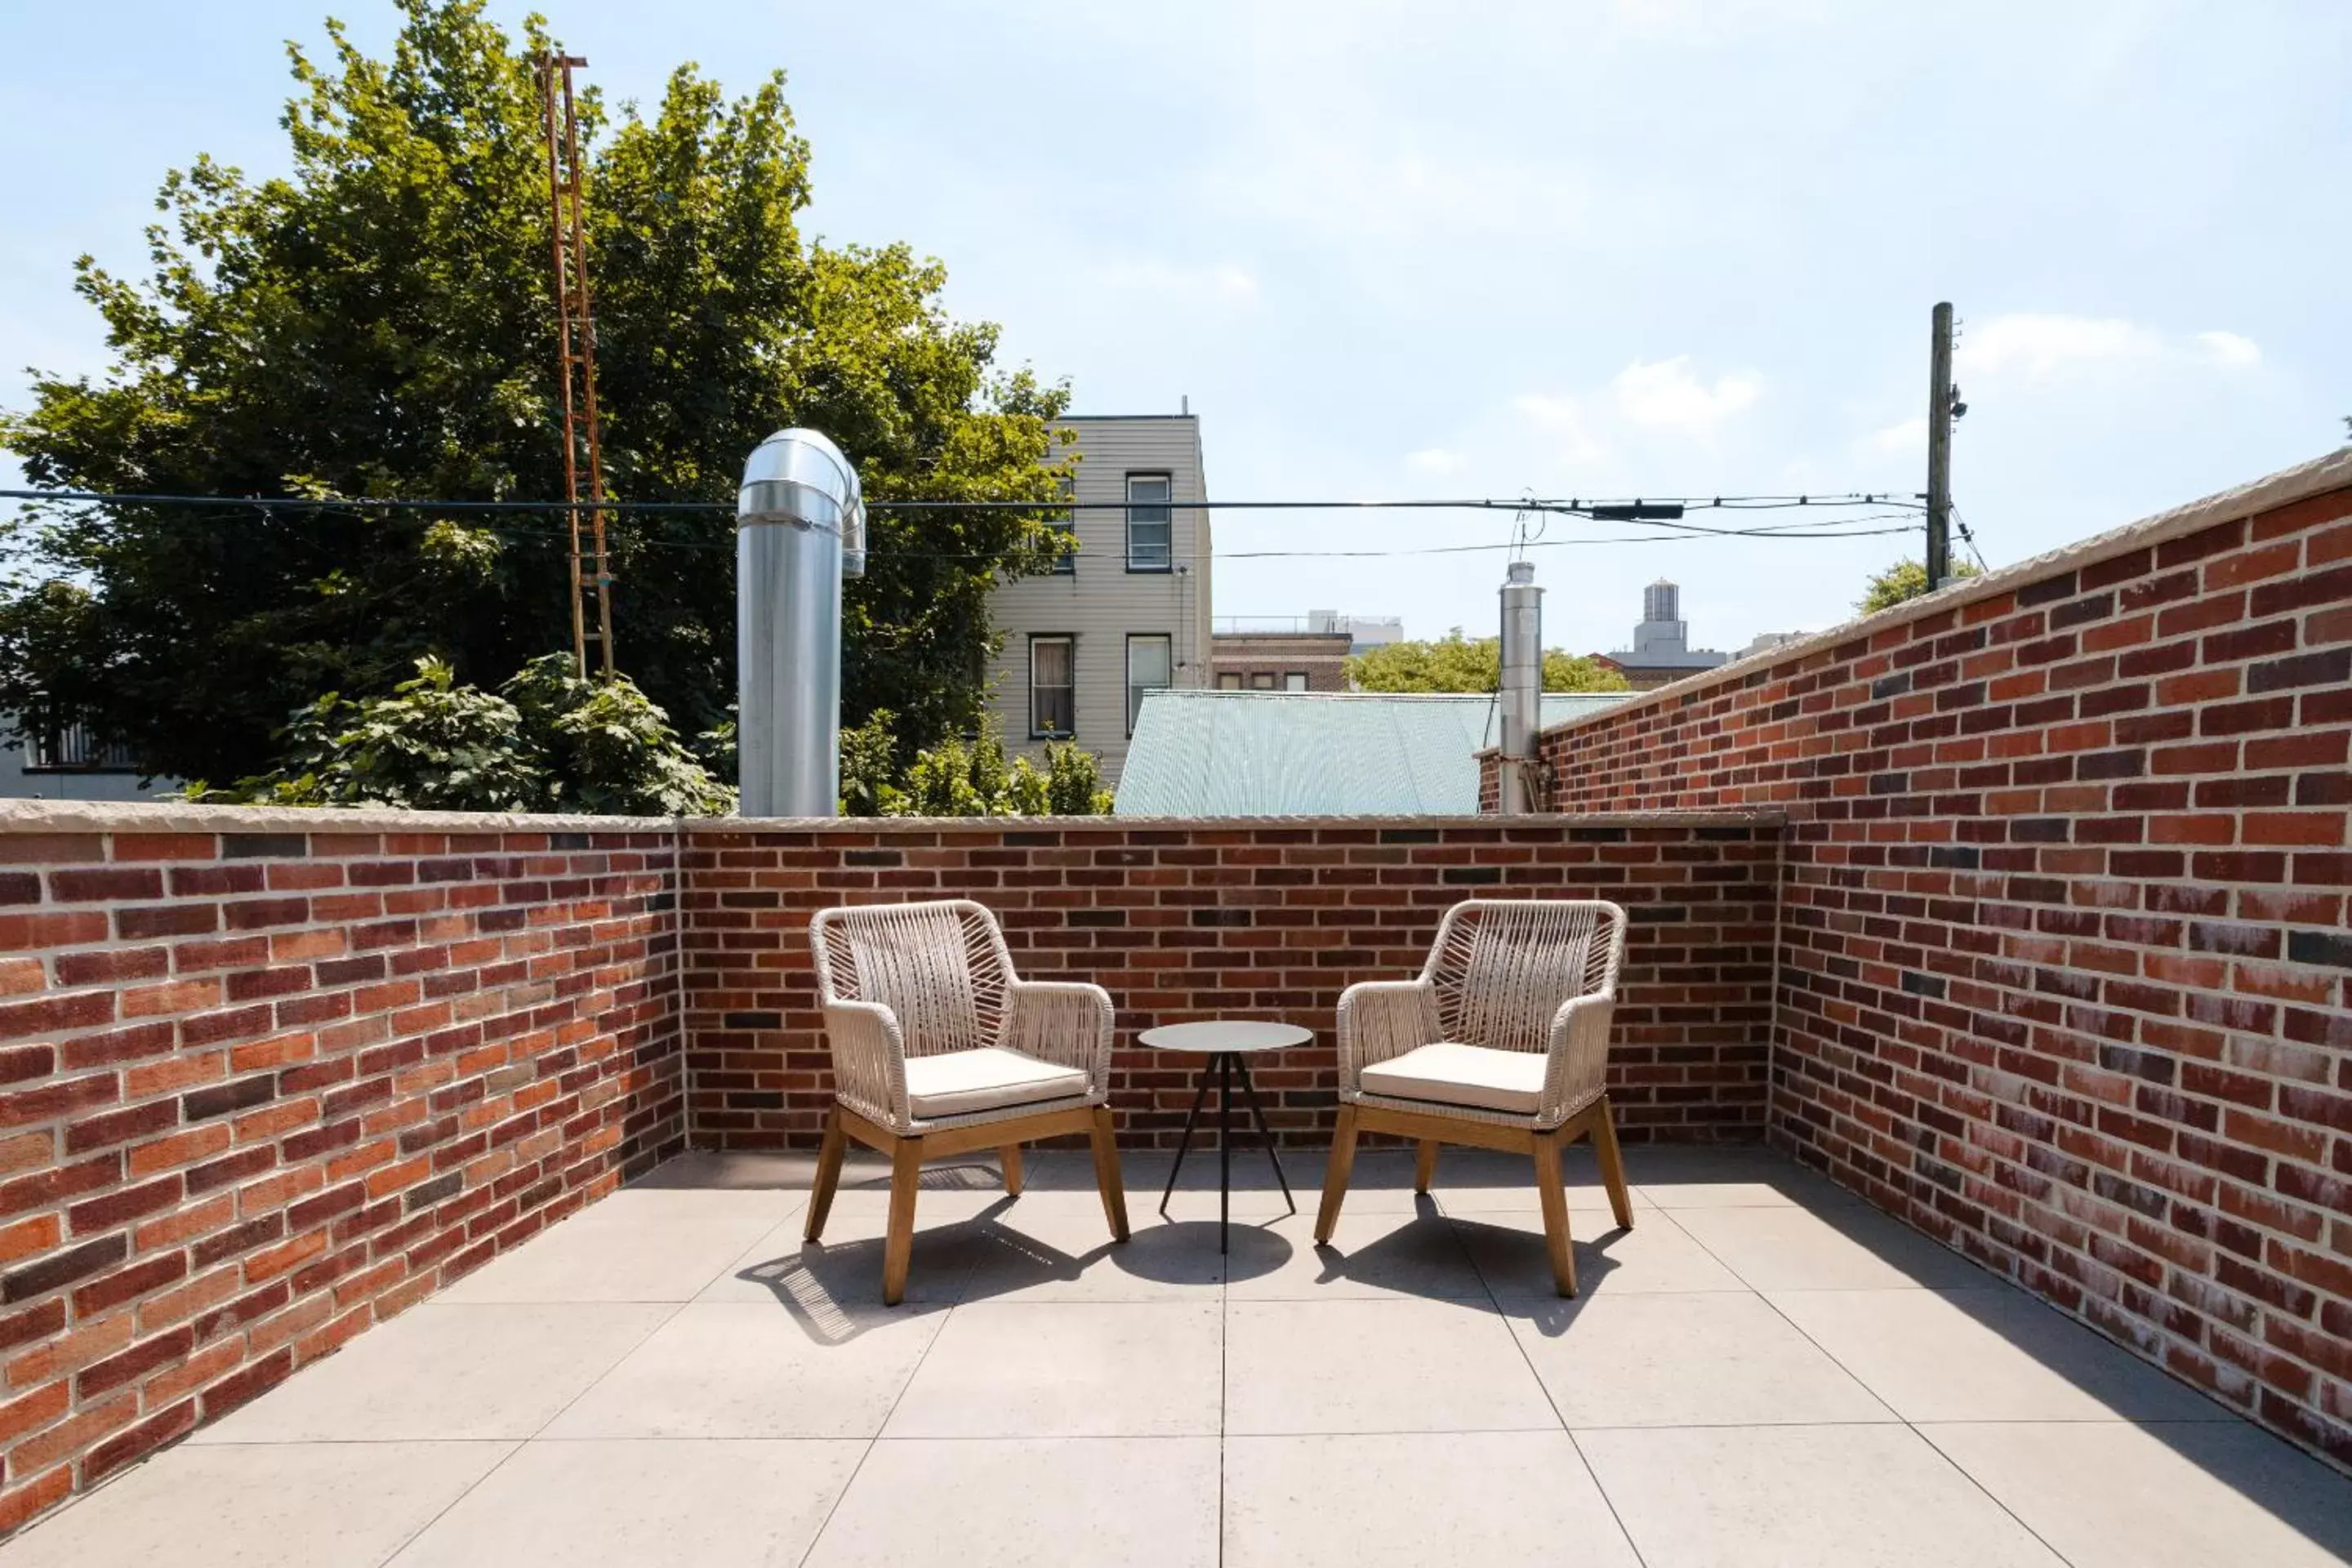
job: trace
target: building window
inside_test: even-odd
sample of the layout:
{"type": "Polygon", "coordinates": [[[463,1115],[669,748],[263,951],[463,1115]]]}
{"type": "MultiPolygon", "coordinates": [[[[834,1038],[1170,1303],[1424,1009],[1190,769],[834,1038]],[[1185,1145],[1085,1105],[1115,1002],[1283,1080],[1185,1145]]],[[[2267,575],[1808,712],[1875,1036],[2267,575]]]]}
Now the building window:
{"type": "Polygon", "coordinates": [[[1265,690],[1274,690],[1277,685],[1273,672],[1253,672],[1248,679],[1251,689],[1265,690]]]}
{"type": "Polygon", "coordinates": [[[1294,671],[1284,674],[1283,689],[1289,691],[1305,691],[1308,689],[1308,680],[1306,673],[1294,671]]]}
{"type": "Polygon", "coordinates": [[[1172,570],[1171,483],[1170,475],[1163,474],[1130,474],[1127,476],[1127,566],[1130,572],[1168,572],[1172,570]]]}
{"type": "MultiPolygon", "coordinates": [[[[1076,572],[1077,551],[1075,541],[1076,514],[1074,512],[1057,521],[1057,526],[1069,531],[1073,539],[1072,547],[1056,553],[1052,569],[1053,575],[1074,575],[1076,572]]],[[[1061,492],[1065,500],[1075,500],[1076,485],[1074,477],[1065,476],[1061,482],[1061,492]]]]}
{"type": "Polygon", "coordinates": [[[1128,735],[1132,736],[1145,691],[1172,686],[1172,642],[1169,635],[1129,635],[1127,639],[1128,735]]]}
{"type": "Polygon", "coordinates": [[[1075,734],[1075,638],[1067,635],[1033,636],[1030,640],[1030,731],[1033,738],[1069,738],[1075,734]]]}
{"type": "Polygon", "coordinates": [[[35,721],[26,726],[23,773],[135,773],[139,772],[126,742],[103,740],[83,724],[62,718],[45,699],[37,700],[33,710],[35,721]]]}
{"type": "Polygon", "coordinates": [[[1216,689],[1227,690],[1237,690],[1243,688],[1243,678],[1239,672],[1223,672],[1216,677],[1216,689]]]}

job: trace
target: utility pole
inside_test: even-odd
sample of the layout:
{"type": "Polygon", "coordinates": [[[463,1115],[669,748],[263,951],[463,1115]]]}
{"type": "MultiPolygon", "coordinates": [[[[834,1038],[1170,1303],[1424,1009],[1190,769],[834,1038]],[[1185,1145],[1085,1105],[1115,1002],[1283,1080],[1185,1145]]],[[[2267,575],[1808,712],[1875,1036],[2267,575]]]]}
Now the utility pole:
{"type": "Polygon", "coordinates": [[[597,642],[603,676],[614,674],[606,529],[594,364],[594,324],[587,271],[583,181],[572,72],[589,62],[581,58],[551,53],[540,64],[551,196],[552,288],[556,304],[573,644],[576,672],[583,680],[591,674],[586,644],[597,642]],[[589,507],[581,506],[581,473],[583,438],[589,507]]]}
{"type": "Polygon", "coordinates": [[[1950,450],[1955,397],[1952,385],[1953,307],[1949,302],[1939,302],[1933,307],[1932,324],[1930,405],[1927,437],[1927,534],[1925,565],[1928,592],[1941,588],[1950,577],[1950,450]]]}

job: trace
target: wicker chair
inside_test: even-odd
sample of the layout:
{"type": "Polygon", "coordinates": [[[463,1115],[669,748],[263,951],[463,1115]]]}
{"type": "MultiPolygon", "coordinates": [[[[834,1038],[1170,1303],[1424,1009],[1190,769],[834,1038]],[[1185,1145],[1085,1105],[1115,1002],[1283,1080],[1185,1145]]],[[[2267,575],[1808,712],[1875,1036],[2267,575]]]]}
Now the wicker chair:
{"type": "Polygon", "coordinates": [[[1564,1298],[1577,1292],[1559,1151],[1580,1136],[1591,1136],[1617,1223],[1630,1228],[1633,1216],[1605,1087],[1604,1066],[1627,923],[1622,909],[1603,901],[1470,900],[1446,912],[1421,976],[1413,981],[1357,984],[1341,994],[1338,1015],[1340,1110],[1315,1237],[1328,1244],[1345,1196],[1358,1134],[1379,1131],[1417,1140],[1416,1191],[1429,1191],[1441,1142],[1531,1153],[1556,1286],[1564,1298]]]}
{"type": "Polygon", "coordinates": [[[902,1300],[908,1268],[918,1183],[923,1161],[991,1148],[1001,1151],[1006,1192],[1017,1195],[1022,1186],[1021,1143],[1080,1131],[1091,1137],[1097,1184],[1114,1239],[1125,1242],[1129,1232],[1107,1096],[1113,1030],[1113,1005],[1103,988],[1087,984],[1022,981],[1015,976],[996,918],[978,902],[951,901],[830,909],[812,918],[811,938],[835,1079],[835,1104],[829,1110],[803,1235],[818,1242],[835,1194],[848,1137],[892,1157],[892,1185],[884,1260],[884,1301],[894,1306],[902,1300]]]}

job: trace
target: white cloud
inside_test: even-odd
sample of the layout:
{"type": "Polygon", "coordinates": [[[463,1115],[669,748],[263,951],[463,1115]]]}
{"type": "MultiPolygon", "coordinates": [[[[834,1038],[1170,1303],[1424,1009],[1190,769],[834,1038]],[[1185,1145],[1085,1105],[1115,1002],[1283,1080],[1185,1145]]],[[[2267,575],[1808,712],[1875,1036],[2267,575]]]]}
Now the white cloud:
{"type": "Polygon", "coordinates": [[[2126,321],[2054,314],[2018,313],[1997,317],[1980,325],[1963,325],[1955,358],[1957,369],[1990,374],[2017,370],[2032,378],[2045,378],[2066,367],[2081,363],[2152,356],[2162,353],[2161,334],[2126,321]]]}
{"type": "Polygon", "coordinates": [[[1536,427],[1557,442],[1557,454],[1561,460],[1574,464],[1599,460],[1606,456],[1606,448],[1591,432],[1589,416],[1581,401],[1573,397],[1529,394],[1515,398],[1514,406],[1536,427]]]}
{"type": "Polygon", "coordinates": [[[1106,289],[1167,300],[1237,307],[1255,305],[1260,294],[1259,281],[1250,270],[1230,262],[1202,267],[1182,267],[1158,257],[1125,257],[1107,260],[1092,268],[1093,276],[1106,289]]]}
{"type": "Polygon", "coordinates": [[[1460,469],[1464,461],[1460,454],[1443,448],[1432,447],[1415,451],[1408,455],[1407,465],[1416,471],[1432,474],[1449,474],[1460,469]]]}
{"type": "Polygon", "coordinates": [[[2018,313],[1996,317],[1979,326],[1964,325],[1955,357],[1958,371],[1990,375],[2014,374],[2029,380],[2045,381],[2078,368],[2126,366],[2147,368],[2190,363],[2224,369],[2246,369],[2260,363],[2263,353],[2256,342],[2238,333],[2218,331],[2202,331],[2184,339],[2126,320],[2050,313],[2018,313]]]}
{"type": "Polygon", "coordinates": [[[1708,385],[1692,373],[1687,355],[1664,361],[1629,364],[1612,383],[1619,413],[1635,426],[1673,429],[1706,436],[1725,420],[1755,405],[1760,391],[1761,380],[1751,373],[1726,373],[1708,385]]]}
{"type": "Polygon", "coordinates": [[[1911,454],[1924,451],[1927,434],[1927,420],[1922,416],[1896,424],[1873,433],[1861,444],[1867,449],[1881,453],[1911,454]]]}
{"type": "Polygon", "coordinates": [[[2209,362],[2224,368],[2248,368],[2259,363],[2262,358],[2260,347],[2251,340],[2232,332],[2215,331],[2198,333],[2196,340],[2209,362]]]}

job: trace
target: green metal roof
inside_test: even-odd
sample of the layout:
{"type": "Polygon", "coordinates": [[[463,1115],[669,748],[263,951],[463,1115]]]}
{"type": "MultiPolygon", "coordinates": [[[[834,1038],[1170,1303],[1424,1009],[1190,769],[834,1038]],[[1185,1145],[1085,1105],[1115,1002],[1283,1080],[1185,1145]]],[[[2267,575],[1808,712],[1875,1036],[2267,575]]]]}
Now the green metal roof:
{"type": "MultiPolygon", "coordinates": [[[[1496,700],[1489,695],[1277,692],[1169,689],[1146,693],[1116,794],[1116,815],[1125,816],[1388,815],[1472,815],[1477,811],[1479,772],[1475,753],[1496,743],[1500,730],[1496,700]]],[[[1624,700],[1632,693],[1546,694],[1542,697],[1541,721],[1545,728],[1624,700]]]]}

